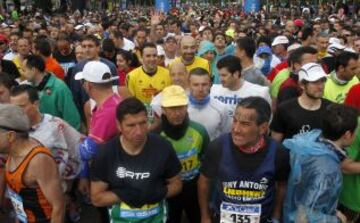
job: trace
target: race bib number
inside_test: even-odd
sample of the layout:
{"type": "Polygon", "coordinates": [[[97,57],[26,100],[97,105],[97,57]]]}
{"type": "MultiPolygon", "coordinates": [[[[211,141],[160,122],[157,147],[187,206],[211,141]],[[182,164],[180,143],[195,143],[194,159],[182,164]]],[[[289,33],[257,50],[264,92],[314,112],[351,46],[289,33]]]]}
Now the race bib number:
{"type": "Polygon", "coordinates": [[[9,187],[7,188],[8,196],[11,201],[17,217],[21,222],[25,223],[29,222],[27,220],[27,216],[24,209],[23,205],[23,201],[21,197],[15,192],[10,188],[9,187]]]}
{"type": "Polygon", "coordinates": [[[234,204],[226,202],[221,203],[220,213],[220,223],[260,223],[261,211],[261,205],[259,204],[234,204]]]}
{"type": "Polygon", "coordinates": [[[197,150],[195,148],[183,154],[179,154],[178,157],[181,163],[182,167],[181,176],[183,180],[190,180],[195,177],[198,173],[199,166],[199,162],[197,154],[197,150]]]}
{"type": "Polygon", "coordinates": [[[125,218],[142,219],[151,217],[160,213],[161,210],[160,203],[149,205],[145,205],[140,208],[133,208],[129,207],[126,203],[122,202],[120,205],[120,216],[121,218],[125,218]]]}

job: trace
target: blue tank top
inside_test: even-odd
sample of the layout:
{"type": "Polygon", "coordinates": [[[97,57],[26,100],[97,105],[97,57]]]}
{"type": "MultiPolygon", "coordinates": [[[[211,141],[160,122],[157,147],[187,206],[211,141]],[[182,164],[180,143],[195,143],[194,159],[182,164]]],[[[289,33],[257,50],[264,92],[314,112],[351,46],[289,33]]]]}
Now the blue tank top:
{"type": "Polygon", "coordinates": [[[219,208],[222,202],[227,202],[235,204],[261,204],[261,222],[267,222],[267,219],[271,219],[273,209],[273,205],[275,197],[275,172],[276,142],[272,138],[266,148],[268,151],[260,166],[253,172],[246,172],[240,169],[237,164],[235,159],[233,157],[231,143],[231,134],[227,134],[223,136],[223,141],[222,156],[220,162],[218,174],[216,203],[217,213],[220,213],[219,208]]]}

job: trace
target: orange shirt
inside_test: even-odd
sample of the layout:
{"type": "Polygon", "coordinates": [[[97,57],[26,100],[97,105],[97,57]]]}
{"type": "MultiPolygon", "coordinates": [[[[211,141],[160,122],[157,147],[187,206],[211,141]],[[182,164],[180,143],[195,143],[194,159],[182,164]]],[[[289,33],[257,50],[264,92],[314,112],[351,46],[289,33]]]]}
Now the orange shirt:
{"type": "Polygon", "coordinates": [[[51,72],[57,76],[55,77],[59,77],[58,78],[63,80],[65,76],[64,70],[63,70],[61,66],[57,61],[57,60],[51,57],[50,57],[46,59],[45,70],[49,72],[51,72]]]}
{"type": "Polygon", "coordinates": [[[44,195],[39,187],[34,188],[30,188],[25,185],[23,181],[24,174],[29,164],[33,157],[40,153],[43,153],[52,156],[50,150],[44,147],[39,146],[34,148],[28,153],[24,159],[14,171],[9,171],[9,166],[11,159],[11,157],[8,158],[6,165],[5,179],[7,184],[8,189],[8,193],[11,200],[18,219],[24,222],[35,223],[43,222],[47,222],[51,219],[52,207],[50,203],[46,199],[44,195]]]}

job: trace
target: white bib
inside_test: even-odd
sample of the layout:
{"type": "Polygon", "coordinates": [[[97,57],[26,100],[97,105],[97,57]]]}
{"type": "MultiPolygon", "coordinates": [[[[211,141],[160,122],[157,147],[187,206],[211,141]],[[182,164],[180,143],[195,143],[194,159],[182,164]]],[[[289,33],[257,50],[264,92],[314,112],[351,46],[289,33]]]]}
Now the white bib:
{"type": "Polygon", "coordinates": [[[220,209],[220,223],[260,223],[261,211],[261,204],[234,204],[226,202],[222,202],[220,209]]]}

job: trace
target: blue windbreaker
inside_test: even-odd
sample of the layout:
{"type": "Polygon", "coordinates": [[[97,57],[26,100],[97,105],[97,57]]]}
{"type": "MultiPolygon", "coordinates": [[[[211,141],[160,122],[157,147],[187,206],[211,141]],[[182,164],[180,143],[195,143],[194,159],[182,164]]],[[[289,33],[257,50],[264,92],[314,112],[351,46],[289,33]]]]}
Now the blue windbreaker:
{"type": "Polygon", "coordinates": [[[298,222],[321,223],[327,223],[340,222],[336,215],[336,208],[342,185],[342,175],[340,165],[341,159],[332,145],[321,140],[321,131],[316,129],[303,134],[299,134],[290,139],[285,140],[283,144],[286,148],[290,150],[290,158],[291,172],[289,177],[286,196],[284,206],[284,223],[298,222]]]}

